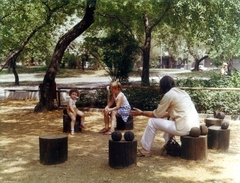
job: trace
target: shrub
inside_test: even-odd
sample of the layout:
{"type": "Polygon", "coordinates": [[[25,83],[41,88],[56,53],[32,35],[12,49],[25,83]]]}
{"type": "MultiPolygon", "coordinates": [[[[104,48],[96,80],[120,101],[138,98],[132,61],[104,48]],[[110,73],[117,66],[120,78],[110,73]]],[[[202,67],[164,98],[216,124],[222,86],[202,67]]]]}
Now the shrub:
{"type": "MultiPolygon", "coordinates": [[[[229,115],[240,115],[240,91],[210,90],[185,90],[191,97],[199,113],[212,113],[217,110],[224,112],[229,115]]],[[[143,110],[147,110],[151,111],[157,108],[161,98],[159,91],[156,87],[148,88],[136,88],[133,87],[131,88],[124,89],[123,93],[125,94],[129,101],[131,106],[134,107],[139,108],[143,110]]],[[[238,71],[229,76],[225,79],[221,78],[218,74],[213,74],[209,80],[189,78],[185,79],[177,79],[176,83],[178,87],[210,87],[217,88],[215,87],[224,88],[240,88],[240,75],[238,71]]],[[[105,88],[102,89],[99,89],[86,95],[81,96],[80,101],[77,105],[79,107],[86,107],[90,106],[100,108],[104,108],[107,103],[106,95],[107,97],[107,92],[105,88]]]]}

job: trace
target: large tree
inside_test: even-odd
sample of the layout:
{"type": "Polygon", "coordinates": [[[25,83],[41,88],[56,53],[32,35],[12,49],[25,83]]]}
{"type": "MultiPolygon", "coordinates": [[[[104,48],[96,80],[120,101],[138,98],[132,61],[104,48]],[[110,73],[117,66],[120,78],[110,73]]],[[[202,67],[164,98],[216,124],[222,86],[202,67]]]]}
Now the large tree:
{"type": "Polygon", "coordinates": [[[14,63],[18,63],[25,64],[29,63],[32,58],[36,61],[37,64],[44,64],[48,65],[50,62],[56,41],[63,35],[64,28],[68,27],[75,20],[77,16],[83,16],[85,9],[85,0],[80,1],[58,0],[53,1],[49,0],[37,0],[29,2],[29,0],[13,1],[7,1],[3,0],[0,4],[0,9],[1,13],[0,18],[0,33],[1,31],[0,41],[1,45],[0,50],[0,61],[1,63],[0,70],[2,70],[6,64],[13,63],[11,64],[13,72],[15,76],[15,84],[19,84],[19,79],[17,73],[17,67],[15,67],[14,63]]]}
{"type": "MultiPolygon", "coordinates": [[[[69,1],[58,1],[53,4],[51,2],[43,1],[37,1],[30,3],[28,1],[16,2],[18,3],[13,2],[3,1],[4,2],[0,5],[2,10],[2,15],[0,18],[0,26],[2,34],[1,41],[2,45],[1,50],[1,56],[9,52],[9,50],[13,50],[8,55],[1,63],[0,68],[0,72],[10,61],[12,66],[12,67],[15,78],[15,85],[19,85],[19,80],[17,72],[15,66],[17,59],[24,50],[29,43],[31,39],[35,38],[35,45],[39,37],[43,40],[46,35],[49,35],[51,27],[52,29],[53,25],[47,28],[48,32],[44,31],[43,32],[45,36],[35,36],[37,33],[41,34],[40,30],[47,26],[51,24],[51,18],[53,17],[60,16],[56,13],[60,13],[63,9],[64,6],[68,5],[69,1]]],[[[31,49],[36,51],[41,50],[41,48],[38,43],[36,47],[31,49]]],[[[31,51],[31,54],[34,54],[33,51],[31,51]]],[[[56,21],[54,24],[56,25],[56,21]]],[[[40,43],[43,44],[43,42],[40,43]]]]}
{"type": "Polygon", "coordinates": [[[40,86],[40,100],[38,104],[36,106],[34,110],[36,112],[40,112],[44,111],[53,110],[54,108],[53,98],[52,93],[56,88],[55,83],[55,79],[60,63],[65,51],[69,44],[85,31],[85,30],[89,28],[90,26],[94,21],[94,13],[96,4],[96,0],[87,0],[87,6],[86,4],[85,14],[81,21],[78,23],[64,35],[61,37],[56,46],[53,54],[51,62],[48,68],[44,77],[43,83],[40,86]]]}
{"type": "MultiPolygon", "coordinates": [[[[152,39],[159,40],[159,46],[162,42],[168,50],[174,50],[167,47],[172,45],[168,43],[168,34],[164,34],[168,31],[171,31],[171,35],[180,36],[184,39],[186,48],[184,50],[199,63],[207,56],[211,47],[213,49],[217,47],[218,39],[215,39],[216,35],[220,38],[226,36],[222,33],[232,31],[235,35],[239,28],[239,22],[237,17],[239,14],[239,0],[229,0],[227,1],[223,0],[215,1],[217,0],[197,1],[182,0],[176,1],[163,0],[155,1],[148,0],[130,1],[129,0],[119,1],[113,0],[109,1],[100,2],[98,13],[102,18],[98,17],[98,23],[94,25],[100,25],[104,28],[104,32],[113,27],[117,29],[121,26],[125,28],[125,30],[130,32],[139,43],[139,47],[142,52],[143,65],[142,76],[142,83],[149,85],[149,68],[151,45],[152,39]],[[193,49],[193,47],[203,48],[208,53],[199,56],[197,49],[193,49]],[[210,45],[208,40],[214,37],[214,41],[210,45]],[[229,29],[231,25],[233,29],[229,29]]],[[[223,49],[227,45],[222,42],[220,46],[223,49]]],[[[177,42],[175,42],[175,47],[179,46],[177,42]]],[[[236,48],[236,44],[231,46],[236,48]]],[[[229,33],[229,39],[232,39],[229,33]]],[[[196,69],[198,70],[198,65],[196,65],[196,69]]]]}
{"type": "Polygon", "coordinates": [[[130,33],[136,40],[139,44],[139,48],[142,52],[143,64],[143,68],[141,77],[143,85],[149,85],[149,79],[150,57],[152,34],[153,32],[159,24],[163,24],[167,16],[170,16],[169,12],[172,4],[165,0],[159,1],[142,0],[138,1],[131,1],[125,0],[127,1],[109,1],[101,2],[99,6],[99,10],[97,13],[100,17],[104,17],[98,19],[98,25],[102,25],[105,31],[112,27],[115,27],[115,29],[124,29],[130,33]]]}

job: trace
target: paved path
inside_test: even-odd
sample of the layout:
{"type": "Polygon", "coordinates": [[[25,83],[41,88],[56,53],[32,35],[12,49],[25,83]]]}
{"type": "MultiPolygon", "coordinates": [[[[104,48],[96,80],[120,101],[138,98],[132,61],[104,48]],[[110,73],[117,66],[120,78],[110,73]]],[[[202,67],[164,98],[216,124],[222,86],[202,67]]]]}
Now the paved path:
{"type": "MultiPolygon", "coordinates": [[[[57,87],[61,86],[76,87],[95,87],[104,86],[108,85],[111,81],[111,77],[107,76],[105,71],[103,70],[98,70],[100,71],[96,71],[92,74],[91,75],[86,73],[86,74],[82,73],[79,77],[75,77],[59,78],[56,77],[55,82],[56,80],[57,87]]],[[[33,90],[38,89],[38,85],[34,84],[30,84],[26,86],[12,86],[2,87],[1,85],[12,83],[12,85],[14,85],[15,79],[13,73],[9,74],[0,75],[0,99],[1,99],[5,98],[6,93],[4,93],[4,89],[22,89],[33,90]]],[[[31,81],[34,83],[43,81],[44,75],[46,73],[38,73],[34,74],[19,74],[19,78],[20,84],[27,81],[31,81]]],[[[162,76],[168,74],[173,74],[187,72],[191,72],[188,70],[176,69],[176,71],[166,72],[154,72],[154,76],[150,77],[150,81],[155,80],[158,82],[161,77],[162,76]]],[[[136,77],[130,77],[129,80],[130,82],[134,82],[142,80],[140,76],[136,77]]]]}
{"type": "MultiPolygon", "coordinates": [[[[104,71],[96,71],[95,74],[90,75],[88,74],[83,74],[82,73],[80,77],[78,77],[56,78],[55,80],[58,88],[60,86],[77,87],[95,87],[104,86],[108,85],[111,81],[110,77],[106,75],[104,71]]],[[[0,99],[6,98],[5,97],[5,95],[9,95],[3,90],[6,89],[13,89],[11,90],[18,89],[36,90],[38,89],[38,85],[29,83],[27,86],[21,86],[23,85],[17,86],[9,86],[3,87],[2,85],[8,84],[10,83],[14,84],[15,80],[14,75],[12,74],[6,74],[4,75],[0,75],[0,99]]],[[[20,84],[27,81],[31,81],[34,83],[43,81],[44,74],[40,74],[39,73],[35,74],[19,74],[19,76],[20,84]]],[[[136,78],[130,78],[130,81],[139,81],[140,77],[136,78]]]]}

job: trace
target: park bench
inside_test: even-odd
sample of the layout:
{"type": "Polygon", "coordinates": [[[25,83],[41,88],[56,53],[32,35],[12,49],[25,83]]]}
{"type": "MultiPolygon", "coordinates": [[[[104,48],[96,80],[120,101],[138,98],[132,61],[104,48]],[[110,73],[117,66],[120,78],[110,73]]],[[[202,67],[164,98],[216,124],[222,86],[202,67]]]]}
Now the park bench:
{"type": "Polygon", "coordinates": [[[39,99],[39,89],[13,89],[7,88],[5,89],[4,90],[4,98],[13,99],[39,99]]]}

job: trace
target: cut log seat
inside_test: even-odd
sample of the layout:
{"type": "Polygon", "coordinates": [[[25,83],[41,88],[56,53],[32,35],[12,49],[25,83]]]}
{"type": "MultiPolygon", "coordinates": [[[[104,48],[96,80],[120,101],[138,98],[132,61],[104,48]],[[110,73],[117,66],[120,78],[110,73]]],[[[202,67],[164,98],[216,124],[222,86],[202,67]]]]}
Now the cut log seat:
{"type": "Polygon", "coordinates": [[[208,129],[208,148],[211,149],[218,149],[227,150],[229,148],[230,134],[230,129],[221,129],[221,127],[219,126],[210,126],[208,129]]]}
{"type": "Polygon", "coordinates": [[[117,130],[132,130],[133,128],[133,116],[129,116],[128,120],[126,121],[128,122],[124,122],[121,117],[117,117],[116,131],[117,130]]]}
{"type": "MultiPolygon", "coordinates": [[[[71,119],[67,113],[66,109],[64,109],[63,112],[63,132],[68,133],[72,132],[71,131],[71,119]]],[[[80,125],[81,118],[82,117],[78,116],[77,115],[76,120],[74,127],[74,132],[76,132],[77,133],[82,131],[83,130],[79,127],[80,125]]]]}
{"type": "Polygon", "coordinates": [[[183,136],[180,137],[181,143],[181,158],[189,160],[207,160],[207,135],[200,135],[199,137],[183,136]]]}
{"type": "Polygon", "coordinates": [[[207,127],[215,125],[216,126],[221,126],[221,124],[223,120],[224,119],[214,118],[205,118],[205,123],[207,127]]]}
{"type": "Polygon", "coordinates": [[[39,137],[39,145],[40,159],[40,163],[46,165],[51,165],[65,162],[67,160],[68,156],[68,136],[63,134],[49,134],[47,135],[43,135],[39,137]]]}
{"type": "Polygon", "coordinates": [[[117,141],[109,140],[109,166],[116,169],[125,168],[135,166],[137,163],[137,142],[136,140],[132,141],[117,141]]]}

